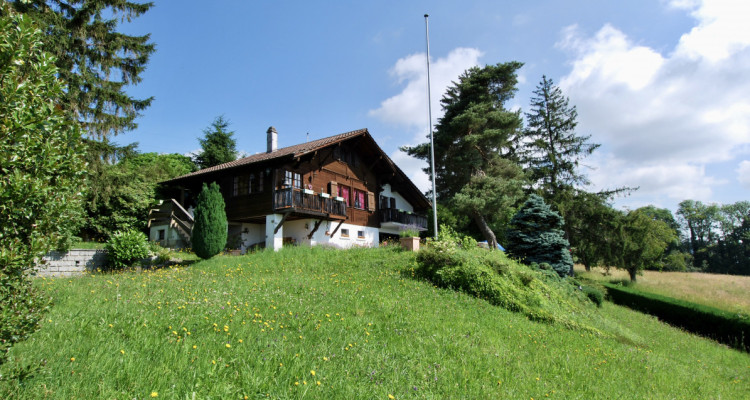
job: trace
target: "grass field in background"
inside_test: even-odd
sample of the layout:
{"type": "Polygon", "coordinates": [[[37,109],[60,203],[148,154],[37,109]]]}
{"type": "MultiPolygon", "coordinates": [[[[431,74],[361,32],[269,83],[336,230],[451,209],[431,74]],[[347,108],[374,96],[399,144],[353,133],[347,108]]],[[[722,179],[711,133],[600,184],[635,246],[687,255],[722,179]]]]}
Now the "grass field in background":
{"type": "MultiPolygon", "coordinates": [[[[744,314],[750,314],[750,276],[743,276],[688,272],[673,272],[643,271],[643,275],[637,276],[637,282],[632,287],[642,291],[649,292],[744,314]]],[[[593,268],[591,272],[586,272],[583,266],[576,265],[576,273],[585,278],[598,281],[616,281],[629,280],[627,272],[622,270],[610,269],[610,275],[605,275],[603,268],[593,268]]]]}
{"type": "Polygon", "coordinates": [[[13,362],[3,366],[2,373],[44,361],[45,366],[26,379],[0,382],[0,399],[86,398],[249,399],[264,398],[373,399],[498,399],[708,398],[737,399],[750,394],[750,356],[662,324],[654,318],[607,303],[592,320],[605,335],[595,335],[552,324],[538,323],[466,295],[434,286],[410,277],[415,255],[387,248],[338,250],[291,248],[238,257],[220,256],[188,266],[151,271],[36,280],[41,289],[53,297],[55,303],[41,330],[11,350],[13,362]]]}

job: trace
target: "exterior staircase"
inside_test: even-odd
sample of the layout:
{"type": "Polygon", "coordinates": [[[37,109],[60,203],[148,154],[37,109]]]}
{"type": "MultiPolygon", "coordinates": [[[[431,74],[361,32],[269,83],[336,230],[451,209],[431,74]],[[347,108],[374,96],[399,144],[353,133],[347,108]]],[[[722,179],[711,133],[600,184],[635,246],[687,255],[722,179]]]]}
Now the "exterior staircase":
{"type": "Polygon", "coordinates": [[[166,247],[190,247],[190,241],[194,220],[193,216],[186,210],[174,199],[170,199],[162,202],[157,209],[151,209],[149,213],[148,227],[157,226],[168,226],[170,230],[174,230],[178,235],[182,243],[175,243],[169,240],[169,234],[161,244],[166,247]]]}

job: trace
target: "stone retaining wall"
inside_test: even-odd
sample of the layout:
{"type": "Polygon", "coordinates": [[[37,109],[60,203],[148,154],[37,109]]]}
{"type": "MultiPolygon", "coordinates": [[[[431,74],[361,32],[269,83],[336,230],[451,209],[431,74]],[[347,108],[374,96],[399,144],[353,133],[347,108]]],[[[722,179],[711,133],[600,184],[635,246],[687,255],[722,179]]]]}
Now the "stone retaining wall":
{"type": "Polygon", "coordinates": [[[43,257],[44,263],[37,266],[37,276],[70,276],[79,275],[101,269],[106,265],[106,251],[102,249],[96,250],[90,250],[74,249],[67,252],[52,251],[43,257]]]}

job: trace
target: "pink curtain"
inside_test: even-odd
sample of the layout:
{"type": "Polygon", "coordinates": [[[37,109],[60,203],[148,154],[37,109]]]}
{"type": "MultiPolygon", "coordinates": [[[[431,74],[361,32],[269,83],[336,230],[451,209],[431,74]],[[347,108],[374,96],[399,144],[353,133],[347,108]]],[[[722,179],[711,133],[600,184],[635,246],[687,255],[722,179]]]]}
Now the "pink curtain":
{"type": "Polygon", "coordinates": [[[357,200],[356,204],[357,204],[359,208],[364,209],[365,207],[365,193],[362,191],[357,190],[356,192],[355,190],[355,195],[357,200]]]}
{"type": "Polygon", "coordinates": [[[342,197],[347,206],[351,205],[350,204],[350,196],[349,198],[350,191],[349,187],[343,186],[339,186],[339,197],[342,197]]]}

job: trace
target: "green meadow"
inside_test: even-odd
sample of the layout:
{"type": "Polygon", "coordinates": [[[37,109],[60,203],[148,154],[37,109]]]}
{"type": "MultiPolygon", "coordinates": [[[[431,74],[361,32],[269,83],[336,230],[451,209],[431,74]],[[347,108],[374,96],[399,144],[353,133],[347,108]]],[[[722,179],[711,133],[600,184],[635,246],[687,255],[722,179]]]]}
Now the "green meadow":
{"type": "Polygon", "coordinates": [[[299,399],[733,399],[746,398],[750,390],[750,355],[662,324],[657,319],[606,302],[602,308],[591,307],[582,318],[596,330],[574,330],[561,324],[536,322],[476,298],[414,278],[415,255],[392,248],[337,250],[298,247],[237,257],[221,256],[192,264],[150,271],[92,275],[74,278],[37,279],[35,284],[55,302],[42,327],[28,340],[13,347],[10,361],[1,368],[0,399],[151,399],[299,399]]]}

